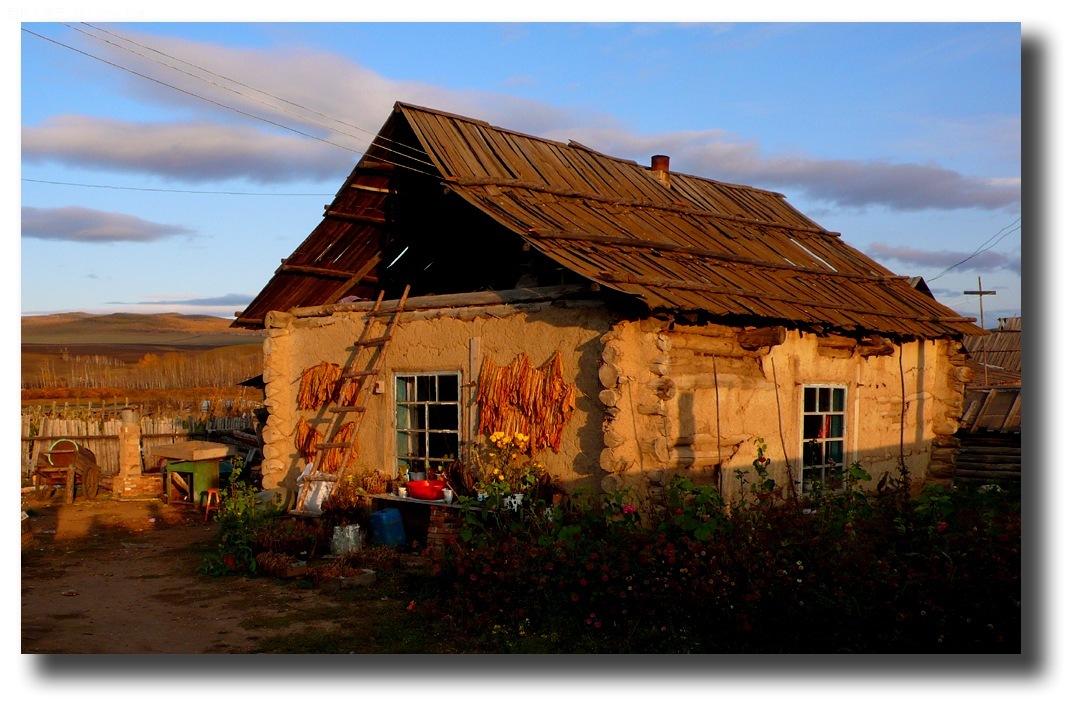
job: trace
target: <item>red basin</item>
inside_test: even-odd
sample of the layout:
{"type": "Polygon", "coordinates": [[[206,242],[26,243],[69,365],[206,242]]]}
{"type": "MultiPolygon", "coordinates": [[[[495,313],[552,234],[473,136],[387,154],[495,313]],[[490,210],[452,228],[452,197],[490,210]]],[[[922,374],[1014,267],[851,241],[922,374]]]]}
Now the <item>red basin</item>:
{"type": "Polygon", "coordinates": [[[428,500],[435,500],[442,499],[443,495],[443,491],[446,486],[445,480],[417,480],[415,481],[408,481],[406,485],[408,492],[408,496],[412,498],[428,500]]]}

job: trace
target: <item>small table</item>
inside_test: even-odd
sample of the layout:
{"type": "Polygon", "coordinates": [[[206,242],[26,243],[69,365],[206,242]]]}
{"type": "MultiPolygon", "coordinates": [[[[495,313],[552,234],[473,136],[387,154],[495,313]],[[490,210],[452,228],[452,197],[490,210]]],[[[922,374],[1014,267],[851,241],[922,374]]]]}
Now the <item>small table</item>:
{"type": "Polygon", "coordinates": [[[166,499],[170,504],[175,496],[175,483],[184,484],[188,492],[190,504],[196,503],[199,507],[210,489],[218,490],[220,481],[220,462],[234,451],[228,444],[205,441],[187,441],[155,447],[152,451],[153,455],[167,458],[165,486],[166,499]]]}
{"type": "Polygon", "coordinates": [[[451,503],[446,503],[444,499],[428,500],[400,496],[390,493],[370,495],[373,510],[389,505],[397,508],[401,515],[403,527],[409,541],[421,542],[428,546],[439,548],[447,541],[455,540],[460,521],[460,512],[461,506],[456,499],[451,503]],[[458,510],[451,513],[447,510],[458,510]]]}

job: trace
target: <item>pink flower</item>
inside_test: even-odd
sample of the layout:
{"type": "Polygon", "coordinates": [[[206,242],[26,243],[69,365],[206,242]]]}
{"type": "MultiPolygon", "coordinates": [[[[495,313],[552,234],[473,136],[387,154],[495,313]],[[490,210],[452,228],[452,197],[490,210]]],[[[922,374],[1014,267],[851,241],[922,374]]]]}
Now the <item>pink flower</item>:
{"type": "Polygon", "coordinates": [[[625,505],[623,508],[623,513],[626,514],[630,514],[635,512],[636,508],[632,505],[625,505]]]}
{"type": "Polygon", "coordinates": [[[941,521],[936,526],[936,531],[939,533],[945,532],[948,527],[948,523],[941,521]]]}

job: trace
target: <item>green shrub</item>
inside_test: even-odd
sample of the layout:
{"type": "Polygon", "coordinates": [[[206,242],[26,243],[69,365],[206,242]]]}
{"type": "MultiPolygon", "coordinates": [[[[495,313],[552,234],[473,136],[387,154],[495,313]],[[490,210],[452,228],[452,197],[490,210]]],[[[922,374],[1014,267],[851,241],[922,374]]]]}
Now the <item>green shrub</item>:
{"type": "Polygon", "coordinates": [[[222,575],[234,573],[250,573],[256,570],[256,547],[258,530],[265,520],[272,518],[279,511],[266,505],[256,497],[258,492],[255,487],[240,480],[240,469],[234,469],[229,485],[221,491],[221,499],[215,519],[219,526],[215,551],[207,554],[200,570],[207,575],[222,575]]]}

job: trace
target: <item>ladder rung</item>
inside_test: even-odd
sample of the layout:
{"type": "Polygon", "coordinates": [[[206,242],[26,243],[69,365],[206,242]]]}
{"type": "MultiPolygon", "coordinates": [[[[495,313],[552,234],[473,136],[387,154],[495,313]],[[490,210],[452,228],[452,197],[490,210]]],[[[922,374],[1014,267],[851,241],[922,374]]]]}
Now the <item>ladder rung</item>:
{"type": "Polygon", "coordinates": [[[392,337],[388,335],[389,336],[376,337],[358,341],[354,345],[354,347],[378,345],[384,344],[390,341],[392,337]]]}
{"type": "Polygon", "coordinates": [[[345,448],[351,446],[351,442],[326,442],[314,445],[317,450],[337,448],[345,448]]]}
{"type": "Polygon", "coordinates": [[[364,377],[373,376],[378,374],[378,370],[364,370],[360,371],[356,371],[348,372],[342,374],[341,378],[346,379],[354,378],[359,377],[364,377]]]}
{"type": "Polygon", "coordinates": [[[329,412],[337,413],[360,412],[364,412],[367,408],[363,406],[333,406],[329,408],[329,412]]]}

